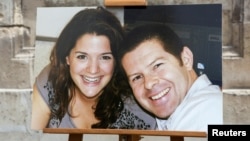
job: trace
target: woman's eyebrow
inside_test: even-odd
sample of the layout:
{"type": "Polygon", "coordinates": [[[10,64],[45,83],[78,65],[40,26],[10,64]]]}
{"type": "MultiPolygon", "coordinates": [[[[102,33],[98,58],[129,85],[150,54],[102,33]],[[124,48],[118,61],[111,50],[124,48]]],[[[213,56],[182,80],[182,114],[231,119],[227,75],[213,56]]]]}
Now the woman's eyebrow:
{"type": "Polygon", "coordinates": [[[111,54],[112,56],[112,52],[104,52],[106,53],[102,53],[102,55],[106,55],[111,54]]]}

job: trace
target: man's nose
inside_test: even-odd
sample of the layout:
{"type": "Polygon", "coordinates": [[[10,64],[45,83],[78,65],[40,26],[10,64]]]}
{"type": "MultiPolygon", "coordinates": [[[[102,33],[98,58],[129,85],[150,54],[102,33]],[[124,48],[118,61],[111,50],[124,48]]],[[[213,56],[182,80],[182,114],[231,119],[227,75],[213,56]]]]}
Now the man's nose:
{"type": "Polygon", "coordinates": [[[145,82],[144,80],[145,85],[144,83],[146,89],[151,89],[155,86],[154,85],[158,83],[159,81],[157,77],[152,75],[147,75],[149,76],[145,76],[145,82]]]}

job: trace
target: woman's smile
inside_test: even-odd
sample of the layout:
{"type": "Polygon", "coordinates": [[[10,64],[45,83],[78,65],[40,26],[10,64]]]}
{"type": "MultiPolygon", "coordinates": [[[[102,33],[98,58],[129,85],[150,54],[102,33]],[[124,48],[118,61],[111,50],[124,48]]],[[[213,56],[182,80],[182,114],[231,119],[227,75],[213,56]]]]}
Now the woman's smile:
{"type": "Polygon", "coordinates": [[[96,83],[100,82],[101,78],[100,76],[96,77],[91,77],[83,75],[83,80],[88,83],[96,83]]]}

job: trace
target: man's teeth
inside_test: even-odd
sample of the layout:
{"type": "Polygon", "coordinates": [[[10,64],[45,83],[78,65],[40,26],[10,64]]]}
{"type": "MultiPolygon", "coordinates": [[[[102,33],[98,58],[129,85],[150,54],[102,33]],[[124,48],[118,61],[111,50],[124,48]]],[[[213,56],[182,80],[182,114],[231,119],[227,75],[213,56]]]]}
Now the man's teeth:
{"type": "Polygon", "coordinates": [[[83,76],[85,77],[83,77],[85,81],[92,82],[96,82],[100,80],[100,77],[96,77],[94,78],[83,76]]]}
{"type": "Polygon", "coordinates": [[[170,89],[171,88],[168,88],[164,90],[158,94],[152,97],[150,97],[154,100],[156,100],[162,97],[168,93],[170,89]]]}

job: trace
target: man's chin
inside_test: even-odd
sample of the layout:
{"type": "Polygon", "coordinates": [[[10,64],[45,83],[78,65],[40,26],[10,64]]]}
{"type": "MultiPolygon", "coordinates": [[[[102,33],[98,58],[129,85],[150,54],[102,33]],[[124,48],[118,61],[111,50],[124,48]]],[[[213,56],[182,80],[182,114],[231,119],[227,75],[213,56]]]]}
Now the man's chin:
{"type": "Polygon", "coordinates": [[[168,119],[169,117],[169,115],[155,114],[157,113],[153,114],[159,119],[168,119]]]}

